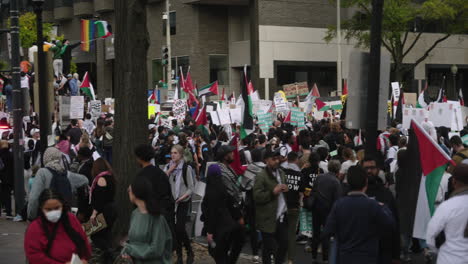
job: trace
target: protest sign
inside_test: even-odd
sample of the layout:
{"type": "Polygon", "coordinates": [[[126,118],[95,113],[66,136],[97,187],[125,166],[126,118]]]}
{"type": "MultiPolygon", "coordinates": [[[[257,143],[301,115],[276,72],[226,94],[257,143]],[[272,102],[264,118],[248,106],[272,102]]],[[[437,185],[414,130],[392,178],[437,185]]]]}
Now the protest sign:
{"type": "Polygon", "coordinates": [[[449,107],[451,107],[451,105],[447,103],[432,103],[429,108],[429,116],[428,121],[431,121],[434,125],[436,127],[444,126],[445,127],[450,128],[452,124],[453,116],[453,110],[449,107]]]}
{"type": "Polygon", "coordinates": [[[423,123],[428,116],[429,114],[427,110],[425,109],[419,108],[415,108],[403,107],[403,120],[402,127],[406,129],[410,129],[411,120],[414,120],[421,124],[422,123],[423,123]]]}
{"type": "Polygon", "coordinates": [[[84,115],[84,97],[82,96],[71,96],[70,99],[70,119],[82,119],[84,115]]]}
{"type": "Polygon", "coordinates": [[[151,117],[151,116],[155,116],[157,112],[157,107],[156,109],[157,105],[155,104],[149,104],[148,107],[148,119],[152,118],[151,117]]]}
{"type": "Polygon", "coordinates": [[[181,120],[185,119],[186,113],[186,101],[181,99],[178,99],[174,101],[173,108],[173,112],[174,116],[177,120],[181,120]]]}
{"type": "Polygon", "coordinates": [[[59,96],[59,103],[60,119],[60,123],[62,127],[68,125],[70,121],[70,97],[66,96],[59,96]]]}
{"type": "Polygon", "coordinates": [[[91,114],[93,118],[98,118],[101,114],[101,106],[102,104],[100,100],[92,100],[94,101],[90,101],[90,114],[91,114]]]}
{"type": "Polygon", "coordinates": [[[234,123],[238,123],[238,124],[242,123],[242,113],[241,109],[237,108],[235,109],[229,109],[230,114],[232,122],[234,123]]]}
{"type": "Polygon", "coordinates": [[[256,101],[260,100],[260,98],[258,92],[259,91],[256,91],[251,94],[251,99],[253,102],[256,101]]]}
{"type": "Polygon", "coordinates": [[[287,102],[283,96],[279,93],[275,93],[274,100],[274,104],[277,112],[288,112],[289,110],[289,108],[287,102]]]}
{"type": "Polygon", "coordinates": [[[393,98],[394,96],[394,101],[398,101],[399,100],[400,92],[400,87],[398,82],[393,82],[391,83],[393,98]]]}
{"type": "Polygon", "coordinates": [[[259,100],[253,102],[253,113],[256,114],[254,113],[265,112],[266,114],[271,107],[273,103],[271,100],[259,100]]]}
{"type": "Polygon", "coordinates": [[[210,114],[212,122],[214,123],[212,124],[219,125],[217,126],[221,125],[221,124],[217,111],[206,111],[210,114]]]}
{"type": "Polygon", "coordinates": [[[414,107],[416,107],[417,101],[417,94],[415,93],[405,93],[404,96],[404,100],[406,105],[410,105],[414,107]]]}
{"type": "Polygon", "coordinates": [[[285,93],[287,98],[293,98],[297,96],[303,96],[308,94],[309,92],[308,83],[306,82],[298,82],[300,83],[287,84],[282,86],[283,88],[284,93],[285,93]]]}
{"type": "Polygon", "coordinates": [[[260,112],[257,114],[258,120],[258,124],[261,130],[265,133],[267,133],[273,122],[273,118],[271,113],[260,112]]]}
{"type": "Polygon", "coordinates": [[[233,123],[231,122],[230,113],[229,109],[219,109],[215,112],[217,112],[220,120],[221,125],[225,125],[233,123]]]}

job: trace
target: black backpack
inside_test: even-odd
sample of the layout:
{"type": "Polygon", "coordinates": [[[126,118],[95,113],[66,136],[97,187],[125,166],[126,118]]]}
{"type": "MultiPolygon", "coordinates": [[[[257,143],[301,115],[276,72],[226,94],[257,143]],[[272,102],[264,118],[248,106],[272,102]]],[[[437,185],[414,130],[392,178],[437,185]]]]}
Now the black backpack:
{"type": "Polygon", "coordinates": [[[52,174],[53,175],[49,188],[62,195],[62,196],[67,204],[67,205],[71,206],[73,198],[73,196],[71,184],[67,176],[68,172],[61,173],[50,168],[47,168],[52,174]]]}

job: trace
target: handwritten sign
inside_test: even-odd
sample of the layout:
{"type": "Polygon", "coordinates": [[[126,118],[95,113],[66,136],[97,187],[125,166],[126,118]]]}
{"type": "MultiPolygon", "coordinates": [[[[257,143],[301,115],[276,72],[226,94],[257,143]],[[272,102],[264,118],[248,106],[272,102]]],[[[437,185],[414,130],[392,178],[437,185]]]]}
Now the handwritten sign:
{"type": "Polygon", "coordinates": [[[308,83],[306,82],[301,82],[299,83],[287,84],[282,86],[287,98],[293,98],[299,95],[300,96],[307,95],[309,92],[308,83]]]}
{"type": "Polygon", "coordinates": [[[70,119],[82,119],[84,115],[84,97],[82,96],[71,96],[70,99],[70,119]]]}
{"type": "Polygon", "coordinates": [[[101,106],[102,104],[100,100],[92,100],[94,101],[90,101],[90,114],[95,118],[99,117],[101,114],[101,106]]]}
{"type": "Polygon", "coordinates": [[[174,117],[178,120],[182,120],[185,119],[186,113],[186,104],[185,100],[178,99],[174,101],[173,108],[174,117]]]}

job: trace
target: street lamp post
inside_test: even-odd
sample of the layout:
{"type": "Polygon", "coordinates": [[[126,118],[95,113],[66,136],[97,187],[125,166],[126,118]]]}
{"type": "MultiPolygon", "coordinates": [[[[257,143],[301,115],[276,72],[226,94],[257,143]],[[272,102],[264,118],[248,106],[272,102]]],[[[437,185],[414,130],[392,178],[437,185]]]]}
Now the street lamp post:
{"type": "Polygon", "coordinates": [[[23,145],[24,147],[23,130],[23,98],[20,85],[20,54],[19,31],[19,19],[18,0],[10,0],[11,27],[10,31],[11,35],[11,60],[13,80],[13,132],[14,136],[13,153],[14,159],[15,205],[16,212],[17,214],[23,209],[25,200],[24,179],[24,152],[23,145]]]}
{"type": "Polygon", "coordinates": [[[456,80],[456,75],[458,71],[458,67],[454,64],[453,64],[450,69],[452,73],[453,81],[453,90],[456,98],[457,95],[456,80]]]}
{"type": "Polygon", "coordinates": [[[43,34],[42,7],[44,3],[44,0],[32,0],[34,11],[36,15],[37,37],[37,44],[38,48],[37,59],[37,64],[36,71],[38,75],[39,106],[40,136],[40,149],[42,153],[44,152],[47,147],[48,143],[48,138],[50,127],[50,121],[51,117],[49,113],[49,99],[47,85],[47,80],[46,76],[47,72],[46,66],[45,55],[43,48],[43,34]]]}

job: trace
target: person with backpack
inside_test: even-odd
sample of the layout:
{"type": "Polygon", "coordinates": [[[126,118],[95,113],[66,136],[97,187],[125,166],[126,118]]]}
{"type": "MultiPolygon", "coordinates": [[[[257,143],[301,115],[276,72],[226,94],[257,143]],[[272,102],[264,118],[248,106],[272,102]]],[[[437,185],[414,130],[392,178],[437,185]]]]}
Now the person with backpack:
{"type": "Polygon", "coordinates": [[[77,218],[71,213],[63,196],[59,193],[50,189],[44,189],[38,198],[39,208],[39,217],[31,223],[27,229],[24,240],[24,248],[26,257],[30,264],[41,264],[45,263],[52,264],[62,264],[60,263],[70,264],[72,259],[73,253],[77,255],[83,264],[87,264],[91,256],[91,248],[86,235],[77,218]]]}
{"type": "Polygon", "coordinates": [[[86,176],[70,172],[66,170],[65,165],[66,158],[61,151],[54,147],[50,147],[46,149],[43,158],[44,168],[39,169],[37,173],[29,195],[28,204],[28,219],[33,220],[37,217],[38,207],[38,199],[43,190],[47,189],[51,189],[62,195],[69,207],[71,204],[73,199],[73,195],[80,187],[88,185],[89,182],[86,176]]]}
{"type": "Polygon", "coordinates": [[[174,145],[171,150],[171,161],[166,165],[164,170],[168,176],[171,187],[172,194],[175,201],[175,207],[176,219],[175,223],[176,241],[177,264],[182,264],[183,262],[182,247],[185,246],[187,253],[187,264],[192,264],[194,260],[194,255],[188,235],[185,227],[189,213],[191,201],[191,197],[194,190],[194,179],[192,167],[185,162],[183,157],[184,155],[184,148],[179,145],[174,145]]]}

